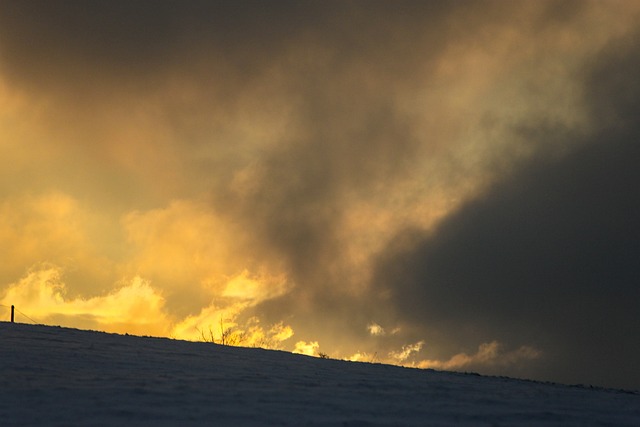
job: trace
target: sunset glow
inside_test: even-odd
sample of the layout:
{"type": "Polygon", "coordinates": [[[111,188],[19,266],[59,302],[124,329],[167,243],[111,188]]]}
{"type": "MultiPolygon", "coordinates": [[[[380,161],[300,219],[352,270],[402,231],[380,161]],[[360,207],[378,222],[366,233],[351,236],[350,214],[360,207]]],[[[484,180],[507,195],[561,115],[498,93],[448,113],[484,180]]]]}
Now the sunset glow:
{"type": "Polygon", "coordinates": [[[640,329],[633,307],[638,301],[636,274],[638,191],[634,184],[638,108],[636,74],[640,2],[624,1],[318,2],[279,2],[268,8],[249,2],[41,2],[0,2],[0,314],[8,321],[7,306],[16,305],[20,321],[124,333],[274,348],[310,355],[438,369],[458,369],[562,381],[631,386],[640,384],[640,377],[622,368],[614,373],[598,369],[605,358],[612,367],[640,355],[626,340],[640,329]],[[592,346],[601,352],[575,364],[592,346]]]}

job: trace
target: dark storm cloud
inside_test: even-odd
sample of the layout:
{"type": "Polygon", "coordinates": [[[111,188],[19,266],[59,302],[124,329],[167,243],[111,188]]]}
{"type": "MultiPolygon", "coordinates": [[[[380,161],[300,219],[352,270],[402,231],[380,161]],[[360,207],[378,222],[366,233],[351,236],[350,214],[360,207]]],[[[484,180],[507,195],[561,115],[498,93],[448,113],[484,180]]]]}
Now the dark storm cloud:
{"type": "Polygon", "coordinates": [[[62,2],[29,0],[24,2],[3,1],[0,13],[0,43],[3,60],[3,70],[18,81],[44,86],[65,83],[73,87],[74,78],[83,77],[90,80],[111,75],[130,78],[144,77],[176,67],[186,69],[206,57],[209,62],[231,63],[234,73],[251,75],[258,72],[288,45],[311,42],[307,53],[312,56],[319,45],[326,44],[341,51],[348,56],[362,49],[369,51],[374,47],[399,43],[389,40],[386,30],[401,23],[409,27],[405,35],[418,28],[425,12],[447,9],[452,6],[422,4],[415,2],[399,2],[392,7],[384,2],[367,2],[367,8],[362,10],[356,2],[308,2],[282,1],[266,3],[258,1],[227,2],[221,1],[118,1],[110,2],[73,0],[62,2]]]}
{"type": "MultiPolygon", "coordinates": [[[[434,155],[451,141],[439,133],[437,123],[432,126],[432,134],[426,138],[415,129],[431,118],[444,119],[436,111],[411,115],[399,108],[397,100],[420,90],[425,81],[431,79],[443,53],[458,42],[466,44],[485,32],[498,34],[512,25],[506,4],[470,2],[462,5],[456,3],[412,2],[387,4],[383,3],[368,4],[367,10],[351,13],[348,7],[324,28],[322,40],[310,38],[304,46],[321,58],[329,52],[328,60],[304,62],[297,55],[286,75],[300,100],[296,105],[302,118],[304,131],[293,139],[282,141],[277,149],[264,155],[254,192],[239,202],[233,194],[215,200],[236,219],[241,218],[258,238],[263,250],[283,256],[291,279],[298,285],[290,294],[264,303],[258,308],[261,314],[275,320],[284,312],[296,318],[296,324],[316,329],[314,336],[327,341],[352,340],[352,334],[360,334],[371,319],[387,319],[386,308],[374,304],[375,296],[351,292],[347,261],[343,259],[345,242],[340,233],[343,220],[354,200],[393,199],[396,195],[386,192],[416,174],[416,166],[420,159],[434,155]],[[318,317],[309,313],[319,313],[323,327],[318,329],[318,317]],[[455,10],[456,20],[450,19],[455,10]],[[347,329],[351,334],[340,334],[347,329]]],[[[582,10],[582,4],[547,3],[538,12],[538,18],[526,23],[523,33],[547,31],[576,17],[582,10]],[[553,12],[560,7],[563,13],[553,12]]],[[[397,346],[401,337],[387,337],[397,346]]]]}
{"type": "MultiPolygon", "coordinates": [[[[222,189],[215,191],[214,204],[221,212],[244,224],[250,230],[262,251],[283,259],[292,281],[299,285],[288,295],[259,307],[261,314],[277,319],[284,312],[297,316],[299,324],[317,324],[317,318],[305,315],[311,310],[321,313],[327,323],[335,322],[335,327],[326,329],[327,334],[344,327],[344,318],[358,314],[345,294],[349,281],[341,259],[344,243],[339,235],[341,224],[350,202],[376,197],[381,189],[405,178],[421,143],[414,133],[415,119],[397,111],[396,98],[415,89],[433,64],[434,57],[447,46],[441,41],[446,28],[441,21],[452,6],[401,1],[393,7],[384,2],[367,3],[366,11],[348,2],[339,7],[331,3],[329,16],[322,19],[321,25],[304,25],[304,30],[290,36],[287,52],[271,62],[286,81],[287,98],[295,107],[296,122],[291,134],[279,142],[277,147],[261,153],[253,180],[253,190],[242,197],[222,189]]],[[[363,321],[349,327],[362,329],[369,317],[364,314],[363,321]]]]}
{"type": "MultiPolygon", "coordinates": [[[[637,76],[640,57],[636,36],[629,40],[611,44],[588,73],[584,84],[596,131],[588,137],[572,136],[580,143],[578,148],[564,155],[539,154],[474,201],[467,203],[442,223],[433,234],[421,237],[408,231],[404,247],[396,252],[390,251],[380,266],[378,282],[393,295],[386,303],[393,305],[399,318],[414,325],[424,325],[439,332],[432,338],[457,343],[479,343],[497,339],[514,346],[530,344],[544,351],[546,362],[528,375],[565,381],[639,387],[640,381],[636,361],[640,359],[640,318],[637,313],[640,301],[640,171],[640,127],[637,120],[640,113],[640,93],[637,76]]],[[[528,137],[557,138],[556,131],[542,128],[528,137]]],[[[565,131],[561,138],[572,138],[565,131]]]]}

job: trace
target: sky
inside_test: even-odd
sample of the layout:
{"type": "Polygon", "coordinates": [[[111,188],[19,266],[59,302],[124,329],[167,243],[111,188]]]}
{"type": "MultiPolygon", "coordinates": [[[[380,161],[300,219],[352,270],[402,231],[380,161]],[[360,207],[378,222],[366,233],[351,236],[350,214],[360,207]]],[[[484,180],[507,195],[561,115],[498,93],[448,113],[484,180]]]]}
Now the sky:
{"type": "Polygon", "coordinates": [[[114,332],[217,341],[227,329],[243,344],[347,359],[628,388],[640,388],[640,316],[640,216],[639,125],[640,3],[633,1],[322,1],[64,1],[0,0],[0,312],[15,304],[21,320],[114,332]]]}

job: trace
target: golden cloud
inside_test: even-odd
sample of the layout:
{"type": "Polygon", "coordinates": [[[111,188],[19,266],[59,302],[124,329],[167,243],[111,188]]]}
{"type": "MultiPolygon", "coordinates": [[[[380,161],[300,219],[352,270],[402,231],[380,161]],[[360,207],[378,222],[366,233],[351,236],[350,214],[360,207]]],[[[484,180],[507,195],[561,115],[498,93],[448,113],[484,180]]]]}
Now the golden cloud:
{"type": "Polygon", "coordinates": [[[163,311],[165,301],[163,297],[141,278],[136,277],[116,290],[108,294],[90,298],[69,298],[66,294],[66,288],[60,268],[53,265],[43,265],[34,269],[18,282],[9,286],[1,300],[3,305],[14,305],[29,318],[45,324],[62,324],[66,326],[122,333],[126,332],[144,335],[167,336],[169,320],[163,311]]]}
{"type": "Polygon", "coordinates": [[[538,350],[529,346],[522,346],[516,350],[508,351],[504,351],[503,345],[496,341],[481,344],[475,354],[459,353],[444,361],[436,360],[423,360],[418,362],[416,366],[422,368],[428,368],[448,370],[457,370],[471,366],[480,367],[485,367],[506,366],[541,357],[542,353],[538,350]]]}

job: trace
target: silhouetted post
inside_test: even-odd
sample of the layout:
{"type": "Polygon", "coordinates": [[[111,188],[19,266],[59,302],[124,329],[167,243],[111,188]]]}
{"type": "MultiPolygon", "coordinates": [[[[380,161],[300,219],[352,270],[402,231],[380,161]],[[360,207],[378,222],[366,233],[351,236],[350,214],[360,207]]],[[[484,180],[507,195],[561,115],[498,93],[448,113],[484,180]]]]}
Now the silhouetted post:
{"type": "Polygon", "coordinates": [[[12,305],[11,308],[11,323],[14,323],[14,305],[12,305]]]}

